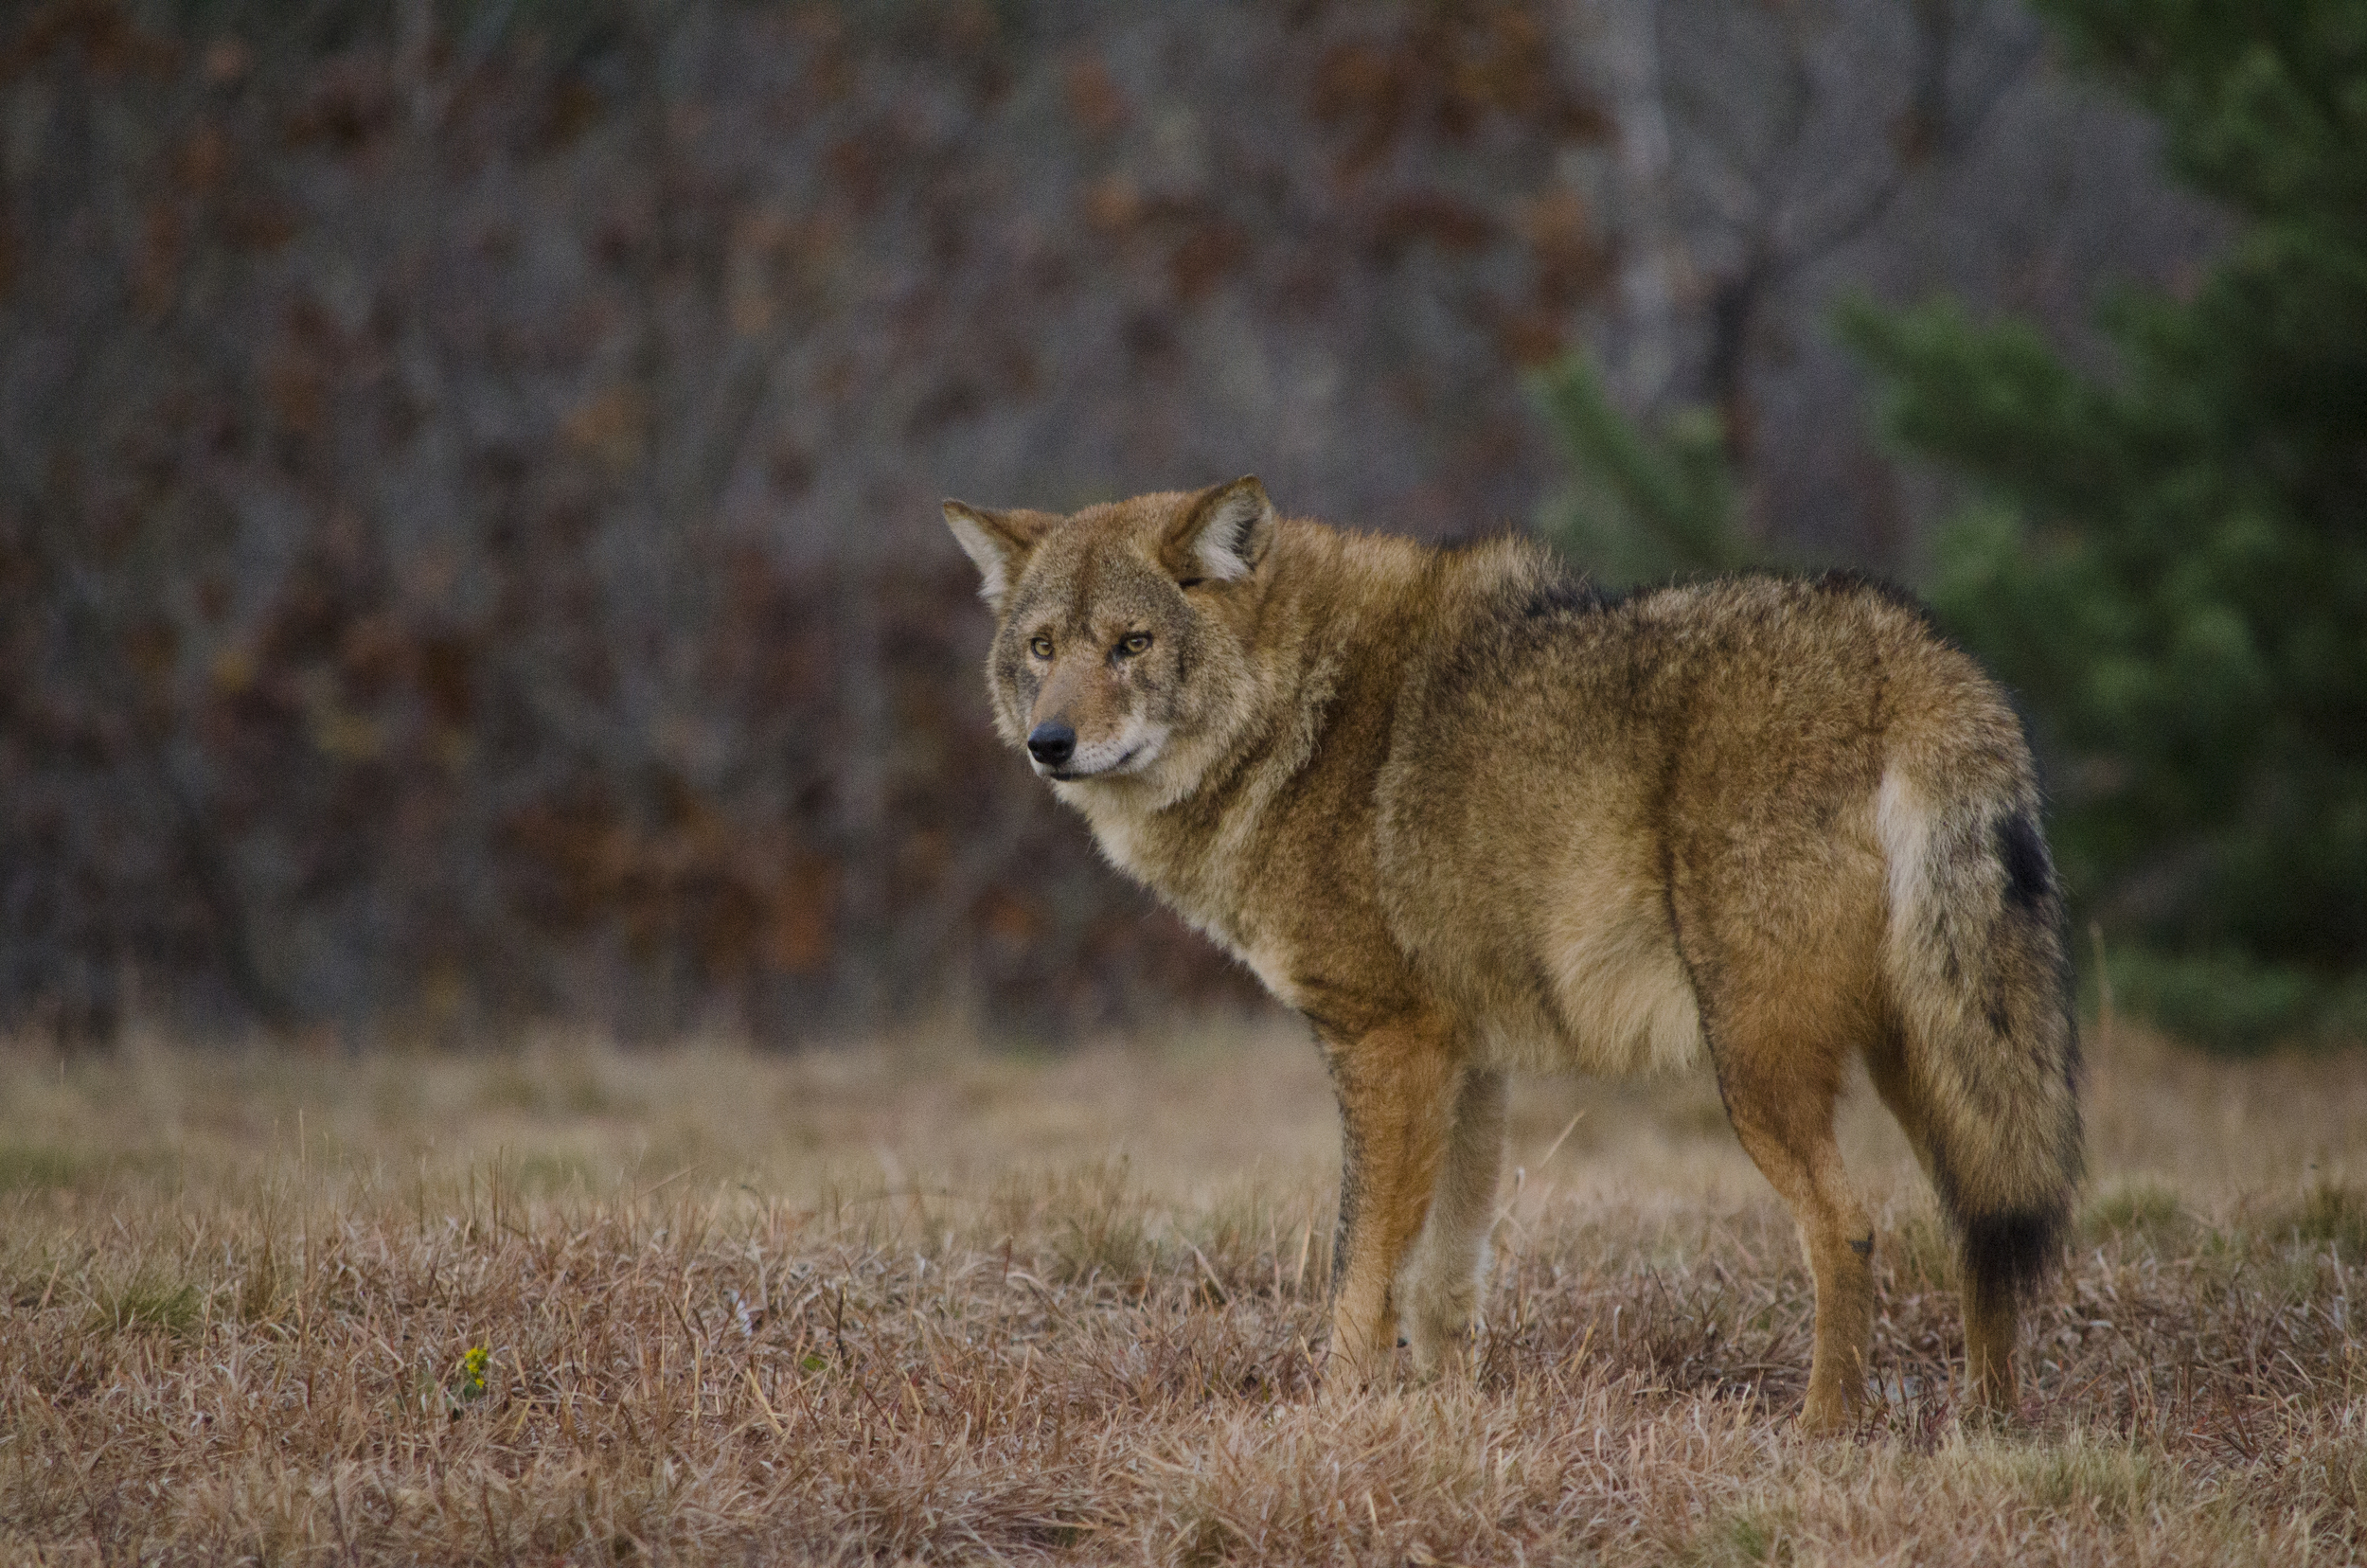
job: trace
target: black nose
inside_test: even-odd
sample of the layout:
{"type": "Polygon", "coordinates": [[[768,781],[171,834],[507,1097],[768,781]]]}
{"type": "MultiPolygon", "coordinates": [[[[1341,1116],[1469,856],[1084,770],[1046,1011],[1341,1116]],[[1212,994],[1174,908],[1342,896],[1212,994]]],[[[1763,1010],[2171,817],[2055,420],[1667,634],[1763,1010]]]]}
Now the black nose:
{"type": "Polygon", "coordinates": [[[1048,767],[1058,767],[1071,757],[1076,748],[1076,734],[1070,725],[1057,722],[1047,722],[1037,726],[1028,736],[1026,745],[1032,757],[1039,762],[1048,767]]]}

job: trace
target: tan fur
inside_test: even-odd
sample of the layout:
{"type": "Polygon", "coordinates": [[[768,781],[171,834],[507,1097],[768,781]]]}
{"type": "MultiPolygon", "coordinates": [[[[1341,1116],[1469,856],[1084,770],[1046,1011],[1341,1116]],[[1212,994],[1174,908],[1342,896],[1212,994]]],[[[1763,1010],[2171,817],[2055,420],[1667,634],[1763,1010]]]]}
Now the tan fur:
{"type": "Polygon", "coordinates": [[[1636,1072],[1709,1061],[1740,1140],[1797,1219],[1819,1305],[1806,1424],[1840,1427],[1861,1409],[1871,1316],[1871,1227],[1841,1167],[1831,1120],[1849,1058],[1862,1056],[1965,1236],[1969,1365],[1980,1400],[2011,1410],[2016,1303],[2053,1252],[2079,1167],[2079,1129],[2057,900],[2020,727],[1990,681],[1896,596],[1855,579],[1736,579],[1604,602],[1567,580],[1542,550],[1510,540],[1447,552],[1277,517],[1255,478],[1188,494],[1153,494],[1061,517],[946,506],[1000,622],[987,670],[998,727],[1089,821],[1102,848],[1310,1018],[1339,1092],[1344,1159],[1331,1346],[1336,1373],[1361,1381],[1387,1368],[1400,1317],[1423,1374],[1461,1365],[1501,1157],[1507,1071],[1636,1072]]]}

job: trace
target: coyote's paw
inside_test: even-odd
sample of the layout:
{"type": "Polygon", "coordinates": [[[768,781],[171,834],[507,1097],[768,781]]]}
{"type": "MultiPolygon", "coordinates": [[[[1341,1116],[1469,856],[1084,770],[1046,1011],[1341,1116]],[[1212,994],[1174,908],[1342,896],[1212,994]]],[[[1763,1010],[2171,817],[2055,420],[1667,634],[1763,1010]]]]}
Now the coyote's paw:
{"type": "Polygon", "coordinates": [[[1460,1279],[1448,1282],[1424,1281],[1410,1292],[1404,1319],[1415,1374],[1421,1381],[1468,1378],[1472,1370],[1472,1348],[1478,1292],[1475,1280],[1460,1279]]]}
{"type": "Polygon", "coordinates": [[[1318,1375],[1316,1390],[1319,1401],[1326,1404],[1360,1399],[1368,1393],[1384,1387],[1395,1378],[1394,1341],[1387,1356],[1343,1349],[1336,1344],[1324,1354],[1318,1375]]]}
{"type": "Polygon", "coordinates": [[[1385,1312],[1378,1324],[1357,1314],[1345,1313],[1335,1316],[1329,1339],[1323,1352],[1318,1382],[1325,1394],[1343,1393],[1353,1394],[1393,1380],[1396,1374],[1398,1324],[1394,1313],[1385,1312]]]}
{"type": "Polygon", "coordinates": [[[1805,1434],[1815,1436],[1830,1436],[1843,1434],[1855,1428],[1866,1414],[1864,1390],[1860,1387],[1853,1390],[1842,1384],[1824,1386],[1813,1382],[1799,1417],[1799,1428],[1805,1434]]]}

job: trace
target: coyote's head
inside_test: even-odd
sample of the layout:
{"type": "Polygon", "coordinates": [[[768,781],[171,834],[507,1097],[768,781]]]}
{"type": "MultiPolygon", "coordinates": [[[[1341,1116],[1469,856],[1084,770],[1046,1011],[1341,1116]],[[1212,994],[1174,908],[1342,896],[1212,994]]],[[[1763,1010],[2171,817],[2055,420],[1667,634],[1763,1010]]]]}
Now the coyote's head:
{"type": "Polygon", "coordinates": [[[1164,795],[1182,794],[1246,721],[1254,682],[1246,646],[1268,575],[1277,517],[1258,479],[1246,477],[1196,493],[1159,493],[1089,508],[1069,517],[1026,510],[989,512],[949,500],[943,508],[948,526],[982,574],[982,595],[999,618],[987,671],[998,729],[1013,746],[1024,747],[1038,774],[1059,782],[1139,780],[1164,795]]]}

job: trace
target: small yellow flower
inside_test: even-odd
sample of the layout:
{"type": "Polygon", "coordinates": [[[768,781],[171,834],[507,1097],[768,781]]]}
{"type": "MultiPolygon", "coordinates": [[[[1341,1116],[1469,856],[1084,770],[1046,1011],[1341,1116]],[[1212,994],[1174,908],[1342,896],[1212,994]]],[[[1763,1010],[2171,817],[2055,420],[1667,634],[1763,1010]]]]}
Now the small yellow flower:
{"type": "Polygon", "coordinates": [[[486,1374],[489,1358],[489,1347],[478,1345],[467,1350],[462,1358],[457,1397],[464,1402],[481,1398],[487,1392],[486,1374]]]}

